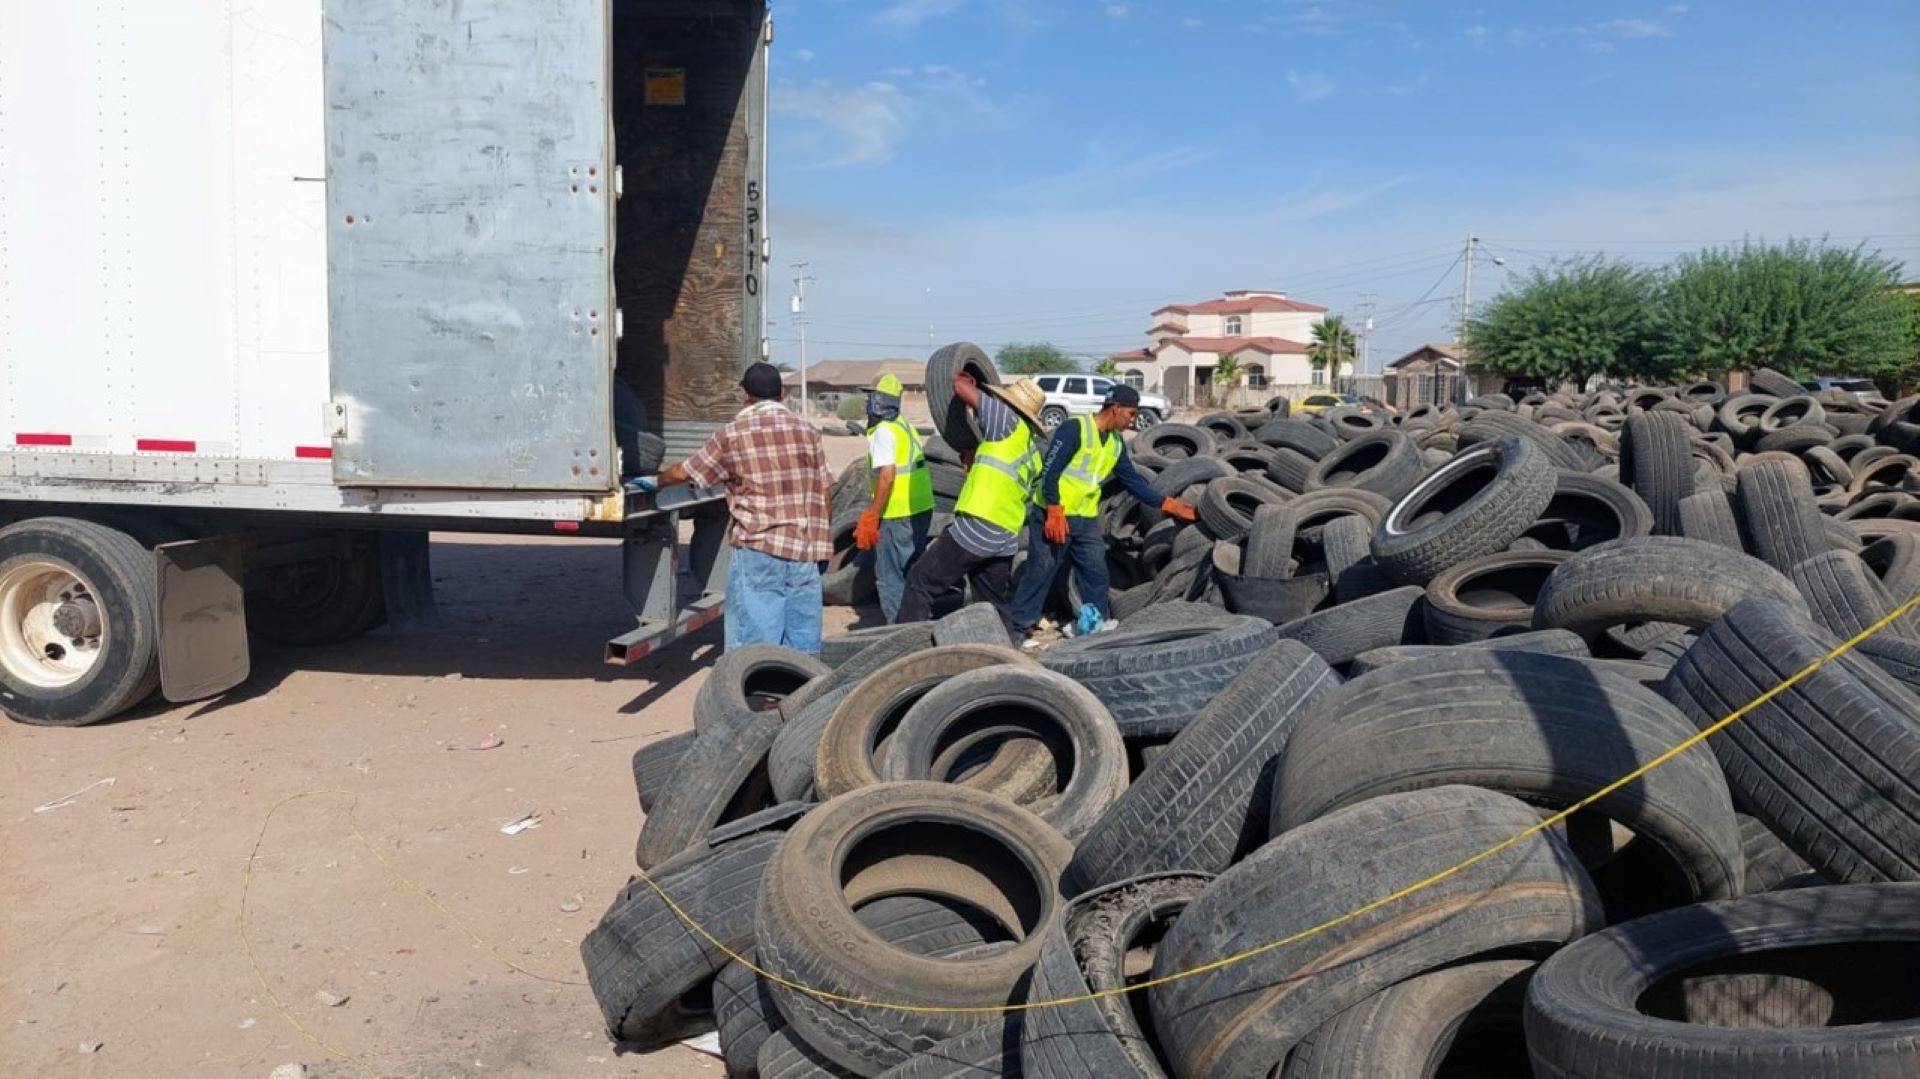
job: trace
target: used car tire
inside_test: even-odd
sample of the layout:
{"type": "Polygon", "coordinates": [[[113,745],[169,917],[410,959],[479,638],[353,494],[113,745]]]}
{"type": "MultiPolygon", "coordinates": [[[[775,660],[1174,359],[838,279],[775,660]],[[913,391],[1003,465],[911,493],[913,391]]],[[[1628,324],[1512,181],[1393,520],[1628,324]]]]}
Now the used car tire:
{"type": "Polygon", "coordinates": [[[1680,500],[1677,509],[1679,524],[1679,533],[1682,537],[1712,543],[1730,550],[1746,553],[1731,503],[1724,492],[1718,487],[1707,487],[1695,492],[1680,500]]]}
{"type": "Polygon", "coordinates": [[[1529,984],[1524,1021],[1527,1045],[1537,1074],[1579,1079],[1655,1074],[1683,1079],[1751,1079],[1758,1076],[1829,1076],[1892,1077],[1920,1074],[1920,884],[1885,884],[1801,889],[1691,906],[1618,925],[1576,942],[1544,962],[1529,984]]]}
{"type": "Polygon", "coordinates": [[[1253,515],[1264,506],[1281,504],[1284,500],[1282,496],[1265,484],[1244,478],[1234,477],[1209,482],[1197,508],[1199,527],[1216,540],[1234,540],[1246,535],[1252,524],[1253,515]]]}
{"type": "Polygon", "coordinates": [[[1092,692],[1111,711],[1122,735],[1130,738],[1174,735],[1254,657],[1277,641],[1275,627],[1261,619],[1230,614],[1214,622],[1135,631],[1125,626],[1118,631],[1075,638],[1040,653],[1040,665],[1075,680],[1092,692]]]}
{"type": "Polygon", "coordinates": [[[1548,578],[1571,554],[1563,551],[1502,551],[1462,561],[1439,573],[1428,583],[1422,607],[1427,640],[1433,645],[1456,645],[1531,629],[1535,602],[1548,578]]]}
{"type": "Polygon", "coordinates": [[[1522,534],[1522,538],[1534,539],[1550,550],[1582,550],[1611,540],[1649,535],[1653,530],[1653,512],[1644,500],[1622,484],[1588,473],[1559,470],[1552,496],[1536,520],[1522,534]]]}
{"type": "Polygon", "coordinates": [[[1566,628],[1593,642],[1614,627],[1639,623],[1665,622],[1698,629],[1711,624],[1744,598],[1756,594],[1776,596],[1804,609],[1804,602],[1790,580],[1756,558],[1731,553],[1718,546],[1679,537],[1651,536],[1599,545],[1571,556],[1551,575],[1535,601],[1534,629],[1566,628]]]}
{"type": "Polygon", "coordinates": [[[635,857],[641,867],[658,866],[678,853],[694,847],[716,827],[776,803],[767,772],[767,756],[783,724],[778,711],[735,711],[711,720],[681,757],[671,783],[661,791],[642,824],[635,857]]]}
{"type": "MultiPolygon", "coordinates": [[[[1405,662],[1353,680],[1300,722],[1276,776],[1272,831],[1275,836],[1371,797],[1446,784],[1467,784],[1511,795],[1530,804],[1558,809],[1573,805],[1687,740],[1693,725],[1656,692],[1572,658],[1457,648],[1447,655],[1405,662]]],[[[1678,872],[1673,893],[1652,895],[1672,874],[1632,882],[1643,903],[1667,905],[1739,895],[1743,880],[1742,847],[1727,782],[1709,753],[1682,754],[1594,804],[1593,811],[1632,830],[1637,840],[1651,843],[1678,872]]]]}
{"type": "Polygon", "coordinates": [[[1143,451],[1157,454],[1176,460],[1209,457],[1218,443],[1213,433],[1201,427],[1179,423],[1161,423],[1134,436],[1133,445],[1143,451]]]}
{"type": "Polygon", "coordinates": [[[1504,550],[1536,521],[1552,499],[1558,474],[1536,444],[1517,438],[1501,438],[1462,452],[1425,478],[1393,506],[1374,531],[1372,546],[1374,563],[1401,584],[1424,584],[1443,569],[1479,556],[1504,550]]]}
{"type": "Polygon", "coordinates": [[[1363,1077],[1416,1077],[1453,1074],[1498,1076],[1528,1074],[1528,1064],[1521,1027],[1526,986],[1538,963],[1533,959],[1511,958],[1467,962],[1422,974],[1382,991],[1349,1008],[1315,1029],[1290,1055],[1279,1079],[1359,1079],[1363,1077]]]}
{"type": "Polygon", "coordinates": [[[1620,475],[1623,482],[1646,502],[1653,514],[1653,535],[1679,535],[1678,502],[1693,492],[1693,460],[1689,446],[1689,423],[1673,412],[1647,411],[1628,415],[1620,440],[1620,475]]]}
{"type": "MultiPolygon", "coordinates": [[[[948,784],[905,782],[868,786],[821,805],[796,823],[767,864],[759,899],[754,940],[766,970],[794,983],[857,998],[949,1008],[1003,1005],[1016,999],[1062,906],[1056,884],[1072,851],[1066,840],[1032,813],[995,796],[948,784]],[[868,898],[906,889],[961,901],[992,916],[1014,939],[1007,947],[963,960],[929,960],[888,944],[862,927],[852,911],[868,898]]],[[[876,1011],[797,992],[776,983],[773,996],[796,1034],[841,1065],[864,1074],[878,1073],[988,1020],[977,1013],[876,1011]]]]}
{"type": "Polygon", "coordinates": [[[977,345],[961,342],[944,346],[932,354],[926,366],[925,385],[930,413],[942,439],[956,453],[971,451],[980,444],[980,433],[974,415],[953,392],[954,376],[963,371],[972,375],[981,385],[1000,385],[1000,376],[991,359],[977,345]]]}
{"type": "MultiPolygon", "coordinates": [[[[1558,836],[1539,831],[1403,899],[1227,966],[1148,989],[1154,1020],[1176,1074],[1195,1077],[1266,1075],[1283,1064],[1292,1049],[1323,1023],[1347,1008],[1407,978],[1501,948],[1551,949],[1600,928],[1603,916],[1591,883],[1558,836]]],[[[1540,820],[1536,811],[1503,794],[1456,786],[1384,796],[1360,803],[1277,837],[1217,879],[1184,910],[1157,949],[1153,972],[1160,977],[1278,941],[1357,909],[1512,838],[1540,820]]]]}
{"type": "Polygon", "coordinates": [[[1738,473],[1735,508],[1748,551],[1782,572],[1828,548],[1823,517],[1812,493],[1811,479],[1804,465],[1794,458],[1773,457],[1746,461],[1738,473]]]}
{"type": "Polygon", "coordinates": [[[1067,873],[1071,892],[1077,893],[1143,874],[1182,870],[1218,873],[1266,839],[1274,770],[1300,717],[1318,706],[1342,681],[1321,658],[1297,641],[1281,641],[1253,659],[1158,755],[1153,764],[1079,840],[1067,873]]]}
{"type": "Polygon", "coordinates": [[[662,792],[666,790],[679,770],[680,761],[691,748],[697,732],[687,731],[645,745],[636,751],[632,759],[632,770],[642,813],[648,812],[662,792]]]}
{"type": "Polygon", "coordinates": [[[779,645],[756,644],[724,652],[714,663],[695,697],[693,713],[696,730],[706,726],[730,712],[764,710],[783,700],[811,680],[829,674],[829,667],[818,659],[779,645]]]}
{"type": "MultiPolygon", "coordinates": [[[[1838,883],[1920,879],[1920,725],[1920,699],[1864,656],[1847,653],[1811,672],[1708,740],[1744,810],[1757,817],[1823,875],[1838,883]]],[[[1700,727],[1708,726],[1778,686],[1837,647],[1839,641],[1810,621],[1801,609],[1764,594],[1743,601],[1707,629],[1673,667],[1663,692],[1700,727]]]]}
{"type": "MultiPolygon", "coordinates": [[[[1793,567],[1789,575],[1806,601],[1813,620],[1840,639],[1847,639],[1871,629],[1894,611],[1897,604],[1884,585],[1859,556],[1845,550],[1836,549],[1821,553],[1793,567]]],[[[1920,616],[1910,613],[1886,625],[1880,634],[1920,641],[1920,616]]]]}
{"type": "Polygon", "coordinates": [[[1456,646],[1428,645],[1389,646],[1362,653],[1349,663],[1350,677],[1357,678],[1392,664],[1450,654],[1456,649],[1478,649],[1521,652],[1577,658],[1591,658],[1591,653],[1584,641],[1576,634],[1563,630],[1532,631],[1468,642],[1456,646]]]}
{"type": "Polygon", "coordinates": [[[1398,499],[1417,486],[1426,469],[1420,450],[1401,431],[1384,429],[1356,437],[1317,461],[1308,478],[1308,488],[1351,488],[1367,491],[1389,499],[1398,499]]]}
{"type": "Polygon", "coordinates": [[[1425,593],[1420,587],[1404,586],[1321,610],[1280,626],[1278,636],[1306,644],[1332,666],[1342,665],[1367,650],[1395,645],[1425,643],[1424,623],[1421,608],[1425,593]]]}

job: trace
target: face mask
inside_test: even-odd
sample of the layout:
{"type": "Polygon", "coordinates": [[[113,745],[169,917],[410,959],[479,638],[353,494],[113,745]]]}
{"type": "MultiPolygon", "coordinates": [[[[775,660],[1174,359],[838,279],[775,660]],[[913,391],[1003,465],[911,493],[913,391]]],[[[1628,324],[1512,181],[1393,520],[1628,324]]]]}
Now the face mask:
{"type": "Polygon", "coordinates": [[[901,402],[899,397],[869,392],[867,396],[867,413],[869,424],[896,419],[899,415],[901,402]]]}

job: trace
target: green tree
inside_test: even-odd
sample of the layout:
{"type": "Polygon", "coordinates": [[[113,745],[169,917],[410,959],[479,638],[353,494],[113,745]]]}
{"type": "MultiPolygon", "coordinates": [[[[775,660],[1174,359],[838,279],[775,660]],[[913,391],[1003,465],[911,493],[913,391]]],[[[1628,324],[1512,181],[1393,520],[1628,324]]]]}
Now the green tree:
{"type": "Polygon", "coordinates": [[[1860,375],[1890,381],[1913,375],[1910,318],[1893,290],[1901,264],[1865,247],[1834,247],[1801,239],[1778,245],[1744,243],[1681,257],[1671,268],[1654,314],[1652,347],[1659,369],[1717,371],[1756,365],[1772,366],[1796,377],[1824,374],[1860,375]]]}
{"type": "Polygon", "coordinates": [[[1653,270],[1595,257],[1555,262],[1528,273],[1519,286],[1496,297],[1470,323],[1464,338],[1475,362],[1496,373],[1581,382],[1594,374],[1649,377],[1657,375],[1648,345],[1658,278],[1653,270]]]}
{"type": "Polygon", "coordinates": [[[1330,378],[1338,379],[1343,369],[1352,362],[1356,354],[1354,333],[1341,316],[1333,315],[1325,318],[1312,327],[1312,339],[1308,354],[1313,364],[1326,368],[1330,378]]]}
{"type": "Polygon", "coordinates": [[[1214,387],[1230,391],[1236,388],[1246,375],[1237,355],[1230,354],[1219,357],[1213,369],[1211,382],[1214,387]]]}
{"type": "Polygon", "coordinates": [[[1908,338],[1904,351],[1905,360],[1901,371],[1886,380],[1887,384],[1881,387],[1890,394],[1898,394],[1908,386],[1920,381],[1920,291],[1898,292],[1898,301],[1905,311],[1908,324],[1908,338]]]}
{"type": "Polygon", "coordinates": [[[1103,358],[1094,366],[1093,373],[1114,378],[1119,378],[1121,373],[1117,363],[1112,358],[1103,358]]]}
{"type": "Polygon", "coordinates": [[[995,355],[996,366],[1001,372],[1016,375],[1031,375],[1079,371],[1079,365],[1056,346],[1047,342],[1008,342],[995,355]]]}

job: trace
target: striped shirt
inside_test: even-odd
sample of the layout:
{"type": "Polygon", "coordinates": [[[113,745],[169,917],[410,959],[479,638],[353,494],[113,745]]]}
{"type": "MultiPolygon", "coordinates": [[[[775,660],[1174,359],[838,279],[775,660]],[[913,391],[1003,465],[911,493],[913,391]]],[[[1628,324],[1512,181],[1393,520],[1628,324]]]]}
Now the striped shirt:
{"type": "Polygon", "coordinates": [[[828,491],[833,480],[817,430],[774,401],[761,401],[747,407],[718,431],[684,464],[689,477],[699,486],[725,485],[731,518],[728,543],[790,561],[821,562],[832,557],[828,491]]]}
{"type": "MultiPolygon", "coordinates": [[[[963,513],[956,513],[946,531],[961,548],[978,557],[1014,556],[1019,546],[1016,534],[982,519],[963,513]]],[[[1023,421],[1013,409],[993,395],[981,392],[976,414],[984,442],[996,441],[1011,436],[1023,421]]]]}

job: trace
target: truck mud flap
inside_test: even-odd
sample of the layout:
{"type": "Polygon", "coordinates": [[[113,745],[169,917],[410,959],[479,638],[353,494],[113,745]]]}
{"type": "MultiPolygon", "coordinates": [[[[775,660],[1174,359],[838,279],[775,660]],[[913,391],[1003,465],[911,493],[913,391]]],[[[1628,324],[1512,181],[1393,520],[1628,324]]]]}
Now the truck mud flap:
{"type": "Polygon", "coordinates": [[[155,548],[160,633],[159,660],[162,693],[168,701],[177,703],[213,697],[245,681],[251,673],[244,601],[244,546],[237,538],[223,537],[163,544],[155,548]]]}

